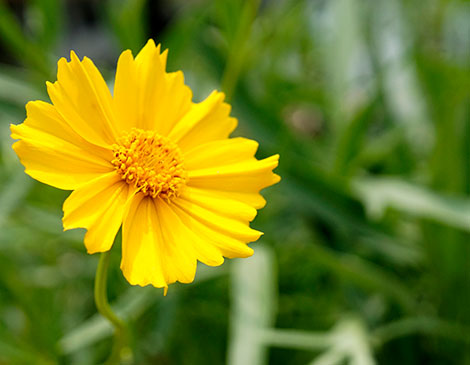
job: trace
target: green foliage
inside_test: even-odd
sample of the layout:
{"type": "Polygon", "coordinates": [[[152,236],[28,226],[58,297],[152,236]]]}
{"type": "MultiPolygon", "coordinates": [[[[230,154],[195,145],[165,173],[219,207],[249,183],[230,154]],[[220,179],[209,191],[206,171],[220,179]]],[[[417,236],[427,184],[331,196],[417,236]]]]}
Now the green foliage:
{"type": "MultiPolygon", "coordinates": [[[[152,34],[155,3],[143,0],[109,0],[92,9],[96,23],[87,30],[92,33],[104,30],[105,39],[116,54],[127,47],[135,53],[151,35],[169,51],[169,70],[182,69],[198,101],[216,87],[227,92],[240,125],[235,134],[260,140],[259,158],[280,152],[281,184],[264,192],[268,203],[252,226],[265,232],[262,243],[253,243],[254,258],[226,262],[221,268],[199,267],[195,284],[170,286],[167,298],[158,289],[130,287],[119,272],[120,240],[112,250],[108,293],[115,309],[130,323],[136,364],[269,364],[470,364],[470,47],[470,7],[468,1],[361,1],[357,0],[205,1],[161,2],[161,10],[173,15],[162,33],[152,34]]],[[[73,38],[84,30],[68,26],[74,19],[68,3],[55,0],[26,0],[19,18],[5,2],[0,0],[0,255],[0,364],[97,364],[110,352],[112,330],[96,312],[92,295],[97,257],[87,255],[82,243],[83,231],[61,232],[61,205],[67,194],[34,181],[25,175],[11,148],[9,124],[22,122],[27,100],[46,99],[44,80],[54,80],[55,64],[63,47],[74,48],[73,38]]]]}

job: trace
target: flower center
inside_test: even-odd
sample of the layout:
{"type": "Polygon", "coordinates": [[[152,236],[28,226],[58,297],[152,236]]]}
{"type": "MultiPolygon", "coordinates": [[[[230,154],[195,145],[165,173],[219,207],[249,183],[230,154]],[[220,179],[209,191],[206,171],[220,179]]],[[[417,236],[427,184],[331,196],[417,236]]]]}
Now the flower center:
{"type": "Polygon", "coordinates": [[[161,198],[168,199],[178,196],[187,181],[187,174],[184,168],[182,154],[178,146],[166,138],[153,131],[146,131],[139,129],[132,129],[129,133],[123,136],[118,140],[118,144],[113,145],[114,158],[112,162],[121,178],[144,194],[155,198],[159,195],[161,198]]]}

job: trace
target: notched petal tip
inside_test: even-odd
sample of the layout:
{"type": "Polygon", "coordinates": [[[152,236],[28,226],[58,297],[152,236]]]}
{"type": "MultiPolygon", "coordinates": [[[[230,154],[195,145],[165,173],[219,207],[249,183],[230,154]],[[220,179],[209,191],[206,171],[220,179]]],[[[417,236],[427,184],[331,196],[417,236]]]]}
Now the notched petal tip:
{"type": "Polygon", "coordinates": [[[232,257],[234,258],[246,258],[251,257],[254,253],[254,249],[250,247],[247,244],[246,249],[246,251],[242,253],[238,253],[237,256],[232,257]]]}
{"type": "Polygon", "coordinates": [[[74,50],[70,50],[70,62],[81,62],[78,56],[74,50]]]}
{"type": "Polygon", "coordinates": [[[165,70],[166,68],[167,61],[168,55],[168,49],[165,49],[160,55],[160,59],[164,67],[165,70]]]}
{"type": "Polygon", "coordinates": [[[217,90],[213,90],[206,99],[207,100],[211,98],[215,99],[212,101],[215,103],[222,103],[225,99],[225,93],[221,91],[217,90]]]}
{"type": "MultiPolygon", "coordinates": [[[[27,115],[31,112],[31,108],[38,104],[42,103],[46,103],[44,101],[40,100],[31,100],[33,101],[28,101],[25,106],[26,111],[27,115]]],[[[46,83],[48,82],[47,80],[46,83]]]]}
{"type": "Polygon", "coordinates": [[[265,161],[270,163],[273,169],[277,167],[279,163],[280,154],[276,154],[271,156],[270,156],[259,161],[265,161]]]}
{"type": "MultiPolygon", "coordinates": [[[[276,169],[279,165],[279,161],[280,155],[278,154],[276,154],[262,160],[260,161],[266,161],[266,163],[269,163],[270,167],[271,171],[272,170],[276,169]]],[[[273,172],[272,173],[272,180],[270,184],[265,187],[267,187],[273,185],[277,183],[281,180],[281,177],[277,174],[273,172]]]]}
{"type": "Polygon", "coordinates": [[[49,96],[53,95],[56,91],[56,87],[58,87],[58,81],[53,82],[47,81],[46,82],[46,86],[47,92],[49,96]]]}
{"type": "MultiPolygon", "coordinates": [[[[11,131],[10,137],[15,140],[19,140],[21,138],[19,130],[20,129],[22,124],[14,125],[16,124],[10,124],[10,133],[11,131]]],[[[17,143],[14,143],[12,147],[14,150],[14,147],[13,146],[17,143]]]]}
{"type": "Polygon", "coordinates": [[[130,285],[144,287],[151,285],[156,288],[163,288],[164,290],[164,296],[165,294],[168,289],[168,284],[172,284],[171,283],[161,282],[157,282],[148,278],[142,278],[134,276],[129,272],[128,268],[126,268],[123,264],[121,259],[121,261],[120,268],[122,272],[125,279],[127,280],[130,285]]]}
{"type": "Polygon", "coordinates": [[[70,221],[69,223],[69,213],[68,203],[67,205],[68,200],[66,199],[62,207],[64,214],[61,220],[62,221],[63,231],[63,232],[74,229],[86,229],[86,227],[74,224],[73,225],[70,221]]]}
{"type": "MultiPolygon", "coordinates": [[[[58,68],[62,67],[65,64],[63,63],[67,64],[69,61],[64,57],[61,57],[57,62],[58,68]]],[[[47,84],[47,81],[46,82],[47,84]]]]}
{"type": "MultiPolygon", "coordinates": [[[[252,229],[255,233],[258,236],[252,241],[250,242],[255,242],[259,240],[261,236],[262,237],[264,234],[265,233],[254,229],[252,229]]],[[[249,241],[248,243],[250,243],[249,241]]]]}
{"type": "Polygon", "coordinates": [[[154,40],[151,38],[149,38],[144,47],[147,46],[151,47],[156,48],[156,44],[154,40]]]}
{"type": "Polygon", "coordinates": [[[152,54],[156,53],[160,54],[160,44],[156,45],[155,41],[151,38],[150,38],[138,53],[137,56],[138,57],[148,53],[152,54]]]}
{"type": "MultiPolygon", "coordinates": [[[[278,154],[271,156],[273,159],[275,163],[273,170],[279,166],[279,163],[280,155],[278,154]]],[[[281,180],[281,176],[273,172],[273,181],[272,185],[279,183],[281,180]]]]}
{"type": "MultiPolygon", "coordinates": [[[[92,255],[98,253],[100,253],[105,252],[110,250],[105,250],[93,249],[88,246],[90,245],[87,245],[86,240],[84,240],[84,244],[87,252],[87,254],[92,255]]],[[[85,236],[86,238],[86,235],[85,236]]]]}
{"type": "Polygon", "coordinates": [[[101,253],[109,251],[111,249],[112,245],[110,247],[106,246],[105,247],[97,245],[96,246],[96,242],[94,242],[93,238],[90,238],[91,234],[89,230],[87,230],[87,231],[84,238],[84,245],[86,249],[87,253],[91,255],[97,253],[101,253]]]}
{"type": "Polygon", "coordinates": [[[238,124],[238,119],[234,117],[229,117],[229,118],[231,125],[231,132],[232,132],[237,128],[238,124]]]}
{"type": "Polygon", "coordinates": [[[167,49],[162,52],[161,51],[161,43],[156,43],[153,38],[149,38],[144,47],[149,47],[156,50],[158,54],[164,54],[162,53],[168,51],[167,49]]]}
{"type": "Polygon", "coordinates": [[[128,49],[126,50],[124,50],[120,55],[118,61],[118,65],[124,61],[131,60],[133,61],[134,59],[133,55],[132,50],[128,49]]]}

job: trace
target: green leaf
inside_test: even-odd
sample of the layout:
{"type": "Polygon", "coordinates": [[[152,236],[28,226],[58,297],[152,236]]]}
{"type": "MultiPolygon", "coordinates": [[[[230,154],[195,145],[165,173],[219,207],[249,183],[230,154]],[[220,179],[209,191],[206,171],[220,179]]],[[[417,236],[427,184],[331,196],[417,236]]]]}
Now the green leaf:
{"type": "Polygon", "coordinates": [[[364,203],[370,216],[375,219],[380,219],[389,207],[416,217],[429,219],[470,232],[470,199],[463,197],[455,197],[442,195],[424,187],[401,180],[397,178],[359,178],[353,183],[353,187],[357,195],[364,203]]]}
{"type": "Polygon", "coordinates": [[[127,49],[131,49],[135,56],[146,42],[147,26],[146,17],[144,12],[146,7],[147,0],[112,0],[105,3],[109,20],[112,26],[122,48],[127,49]]]}
{"type": "Polygon", "coordinates": [[[274,324],[277,305],[276,275],[274,254],[269,247],[258,243],[254,255],[250,258],[236,260],[233,265],[231,274],[232,284],[231,288],[232,304],[230,317],[231,321],[231,328],[228,348],[227,365],[262,365],[267,363],[267,349],[257,332],[267,328],[271,328],[274,324]]]}
{"type": "MultiPolygon", "coordinates": [[[[65,355],[71,354],[78,351],[99,341],[111,336],[113,332],[113,328],[108,321],[104,319],[101,315],[96,314],[81,324],[61,338],[57,345],[59,352],[65,355]]],[[[150,307],[161,303],[161,291],[149,286],[144,288],[138,287],[130,287],[112,306],[116,308],[115,313],[126,321],[137,319],[146,310],[150,307]]],[[[223,268],[216,269],[200,266],[198,269],[195,284],[205,281],[223,274],[225,272],[223,268]]],[[[173,290],[182,290],[182,286],[174,285],[169,291],[168,296],[170,296],[173,290]]]]}
{"type": "Polygon", "coordinates": [[[0,0],[0,42],[4,44],[21,62],[47,77],[51,74],[51,69],[47,53],[38,44],[26,37],[19,22],[10,10],[5,4],[3,0],[0,0]]]}

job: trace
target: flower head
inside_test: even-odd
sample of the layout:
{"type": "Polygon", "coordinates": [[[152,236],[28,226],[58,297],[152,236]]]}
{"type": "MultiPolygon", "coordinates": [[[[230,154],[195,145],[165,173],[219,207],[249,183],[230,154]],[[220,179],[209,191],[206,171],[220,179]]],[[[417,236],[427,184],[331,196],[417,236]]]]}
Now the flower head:
{"type": "Polygon", "coordinates": [[[278,154],[259,161],[254,156],[259,144],[246,138],[228,138],[238,122],[229,116],[230,106],[224,102],[224,93],[214,91],[201,103],[192,103],[192,91],[184,84],[182,72],[165,72],[167,51],[162,52],[151,39],[135,58],[129,50],[122,53],[118,61],[113,96],[91,59],[80,60],[72,50],[70,61],[59,59],[56,83],[46,83],[51,102],[34,101],[26,104],[27,117],[23,124],[11,126],[12,137],[19,140],[13,146],[28,174],[39,181],[61,189],[74,190],[64,203],[63,229],[87,228],[84,243],[89,253],[109,251],[121,224],[123,236],[121,270],[131,284],[165,287],[176,281],[188,283],[194,280],[197,261],[213,266],[223,264],[224,258],[248,257],[254,251],[246,244],[257,240],[262,233],[249,227],[249,223],[266,202],[258,191],[279,181],[279,177],[271,171],[278,165],[278,154]]]}

